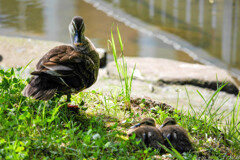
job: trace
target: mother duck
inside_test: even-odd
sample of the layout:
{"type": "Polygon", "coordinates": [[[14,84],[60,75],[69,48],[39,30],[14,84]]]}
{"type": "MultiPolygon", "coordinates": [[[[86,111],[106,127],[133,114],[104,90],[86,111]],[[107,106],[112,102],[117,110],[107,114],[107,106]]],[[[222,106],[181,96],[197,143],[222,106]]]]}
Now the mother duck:
{"type": "Polygon", "coordinates": [[[32,77],[29,83],[22,92],[23,95],[27,97],[31,96],[36,99],[41,100],[48,100],[52,98],[56,93],[63,94],[67,95],[67,101],[71,101],[70,100],[71,93],[76,93],[81,91],[89,87],[94,84],[97,79],[99,67],[99,56],[97,51],[92,42],[88,38],[84,36],[85,27],[82,16],[75,16],[69,25],[69,29],[72,46],[65,45],[61,45],[56,47],[52,49],[43,56],[39,61],[36,66],[35,71],[31,73],[32,77]]]}

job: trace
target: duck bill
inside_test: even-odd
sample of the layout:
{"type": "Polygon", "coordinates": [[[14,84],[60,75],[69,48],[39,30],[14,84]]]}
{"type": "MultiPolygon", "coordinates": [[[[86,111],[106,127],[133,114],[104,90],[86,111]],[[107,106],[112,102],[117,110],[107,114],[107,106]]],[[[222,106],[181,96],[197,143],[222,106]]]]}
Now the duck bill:
{"type": "Polygon", "coordinates": [[[164,125],[162,125],[159,127],[160,129],[164,127],[164,125]]]}
{"type": "Polygon", "coordinates": [[[130,127],[130,129],[133,129],[138,127],[141,126],[141,123],[139,123],[135,125],[130,127]]]}
{"type": "Polygon", "coordinates": [[[74,36],[74,38],[73,45],[77,47],[80,46],[84,45],[83,44],[82,40],[80,40],[82,39],[78,37],[80,36],[76,33],[74,36]]]}
{"type": "Polygon", "coordinates": [[[163,124],[159,127],[160,129],[166,126],[168,124],[165,123],[163,124]]]}

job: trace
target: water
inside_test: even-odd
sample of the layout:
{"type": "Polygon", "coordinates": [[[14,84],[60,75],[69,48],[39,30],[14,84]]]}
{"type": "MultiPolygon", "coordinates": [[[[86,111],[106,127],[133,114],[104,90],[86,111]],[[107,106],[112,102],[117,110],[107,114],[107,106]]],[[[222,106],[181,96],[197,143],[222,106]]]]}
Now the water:
{"type": "Polygon", "coordinates": [[[208,64],[213,64],[226,69],[235,75],[240,75],[240,24],[240,4],[239,0],[220,0],[216,1],[212,0],[151,0],[86,0],[86,2],[82,0],[67,0],[69,1],[53,0],[49,1],[45,0],[0,0],[0,35],[27,37],[34,38],[59,41],[69,43],[68,26],[71,19],[74,15],[80,15],[85,19],[86,27],[86,35],[93,40],[94,44],[99,47],[107,48],[107,40],[110,39],[110,31],[113,23],[119,26],[124,44],[125,50],[124,54],[128,56],[151,57],[159,57],[178,60],[188,62],[194,62],[198,61],[208,64]]]}

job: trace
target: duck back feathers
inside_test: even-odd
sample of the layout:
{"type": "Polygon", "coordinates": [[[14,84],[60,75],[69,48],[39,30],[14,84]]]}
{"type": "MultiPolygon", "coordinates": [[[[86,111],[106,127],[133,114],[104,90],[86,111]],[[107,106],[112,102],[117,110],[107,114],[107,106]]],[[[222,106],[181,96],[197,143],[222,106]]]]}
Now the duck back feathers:
{"type": "Polygon", "coordinates": [[[159,129],[164,139],[164,145],[169,148],[171,148],[171,145],[179,152],[181,153],[186,152],[193,151],[194,149],[192,145],[192,143],[189,138],[188,133],[183,127],[175,125],[165,125],[165,126],[159,129]],[[170,146],[169,141],[171,144],[170,146]]]}
{"type": "Polygon", "coordinates": [[[150,126],[142,126],[137,128],[133,130],[130,130],[128,133],[128,135],[129,137],[133,135],[134,132],[136,135],[135,139],[138,141],[139,139],[142,142],[140,146],[144,145],[143,144],[147,147],[151,147],[160,151],[162,150],[162,146],[158,144],[163,144],[164,142],[164,140],[160,132],[156,127],[150,126]]]}
{"type": "Polygon", "coordinates": [[[63,94],[67,94],[79,92],[91,86],[96,81],[98,73],[99,65],[99,56],[91,42],[87,39],[91,43],[88,43],[82,51],[76,51],[72,46],[64,45],[58,46],[52,49],[42,57],[39,61],[36,66],[36,70],[30,74],[34,75],[33,76],[28,85],[24,89],[22,93],[23,95],[28,97],[31,96],[36,99],[41,100],[48,100],[52,98],[57,91],[63,94]]]}

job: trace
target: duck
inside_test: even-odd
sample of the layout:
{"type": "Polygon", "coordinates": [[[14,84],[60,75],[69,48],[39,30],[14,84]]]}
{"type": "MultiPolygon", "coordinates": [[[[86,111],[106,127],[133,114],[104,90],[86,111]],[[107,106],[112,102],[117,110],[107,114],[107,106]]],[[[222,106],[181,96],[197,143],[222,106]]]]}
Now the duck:
{"type": "Polygon", "coordinates": [[[161,152],[163,151],[161,145],[159,145],[164,143],[164,139],[161,134],[158,128],[156,128],[156,123],[154,119],[150,118],[144,118],[141,122],[131,127],[130,128],[127,134],[129,138],[130,137],[134,134],[135,134],[135,140],[139,141],[140,140],[141,140],[140,147],[142,147],[145,145],[146,147],[150,147],[155,149],[161,152]]]}
{"type": "Polygon", "coordinates": [[[169,117],[165,119],[163,123],[159,128],[161,134],[164,139],[164,144],[167,148],[171,148],[171,145],[180,153],[194,151],[192,143],[189,138],[188,133],[183,127],[177,125],[176,119],[172,118],[169,117]],[[170,146],[169,141],[171,144],[170,146]]]}
{"type": "Polygon", "coordinates": [[[38,62],[35,70],[31,74],[32,76],[27,86],[22,90],[22,95],[28,97],[32,97],[38,100],[49,100],[53,98],[55,94],[63,95],[67,95],[67,102],[70,102],[71,94],[80,92],[89,87],[93,85],[97,80],[100,63],[98,51],[97,50],[89,38],[84,35],[85,25],[82,16],[76,16],[72,18],[68,28],[70,33],[71,45],[63,45],[57,46],[52,49],[45,54],[38,62]]]}

